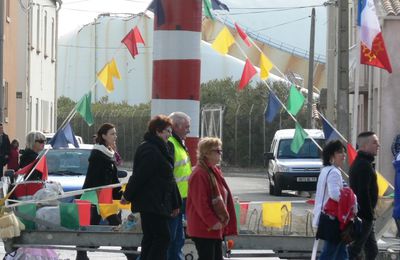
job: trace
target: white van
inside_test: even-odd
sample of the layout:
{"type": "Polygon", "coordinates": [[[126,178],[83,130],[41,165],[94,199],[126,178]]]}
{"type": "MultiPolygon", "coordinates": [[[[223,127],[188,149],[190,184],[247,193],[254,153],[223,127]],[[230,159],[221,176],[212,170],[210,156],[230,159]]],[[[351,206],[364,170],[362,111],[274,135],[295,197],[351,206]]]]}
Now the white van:
{"type": "MultiPolygon", "coordinates": [[[[291,151],[291,144],[295,133],[295,129],[285,129],[283,130],[278,130],[275,134],[271,146],[270,152],[266,153],[265,155],[267,171],[267,177],[269,181],[269,193],[272,195],[280,196],[283,190],[314,191],[316,190],[316,185],[322,164],[321,153],[319,149],[310,138],[305,139],[305,141],[299,152],[296,154],[291,151]]],[[[325,141],[323,131],[318,129],[305,129],[309,136],[316,140],[316,141],[322,147],[325,141]]]]}

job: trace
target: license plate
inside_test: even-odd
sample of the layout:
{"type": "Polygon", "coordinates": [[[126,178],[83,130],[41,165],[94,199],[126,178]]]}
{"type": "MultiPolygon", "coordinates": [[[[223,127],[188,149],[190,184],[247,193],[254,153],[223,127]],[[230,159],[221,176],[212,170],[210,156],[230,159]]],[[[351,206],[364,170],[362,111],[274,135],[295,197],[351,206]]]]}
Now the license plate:
{"type": "Polygon", "coordinates": [[[297,177],[297,182],[317,182],[317,177],[297,177]]]}

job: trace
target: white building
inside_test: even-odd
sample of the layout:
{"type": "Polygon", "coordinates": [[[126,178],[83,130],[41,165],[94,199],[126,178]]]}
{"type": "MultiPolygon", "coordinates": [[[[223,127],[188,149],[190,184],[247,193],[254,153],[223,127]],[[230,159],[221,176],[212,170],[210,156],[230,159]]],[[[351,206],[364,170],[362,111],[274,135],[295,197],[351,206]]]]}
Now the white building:
{"type": "Polygon", "coordinates": [[[26,133],[32,130],[37,130],[53,132],[55,128],[56,100],[56,90],[55,86],[56,80],[56,56],[58,8],[62,5],[60,0],[22,0],[20,3],[21,8],[19,12],[19,26],[18,35],[19,53],[17,57],[20,65],[16,91],[16,112],[17,118],[16,137],[21,140],[25,140],[26,133]]]}

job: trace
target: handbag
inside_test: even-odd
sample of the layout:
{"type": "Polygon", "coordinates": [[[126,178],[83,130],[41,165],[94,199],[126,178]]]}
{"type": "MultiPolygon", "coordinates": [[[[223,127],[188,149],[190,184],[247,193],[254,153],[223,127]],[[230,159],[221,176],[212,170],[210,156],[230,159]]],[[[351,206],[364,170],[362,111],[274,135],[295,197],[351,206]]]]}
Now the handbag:
{"type": "Polygon", "coordinates": [[[340,236],[341,236],[341,240],[346,244],[349,244],[355,240],[360,237],[362,229],[362,221],[360,218],[356,217],[351,221],[349,222],[341,233],[340,236]]]}
{"type": "Polygon", "coordinates": [[[333,168],[329,170],[329,171],[326,178],[326,182],[322,200],[321,211],[319,218],[319,221],[316,236],[317,239],[321,239],[333,243],[337,244],[341,241],[340,230],[340,225],[339,221],[336,217],[327,215],[322,211],[325,194],[326,190],[327,182],[329,174],[333,168]]]}
{"type": "Polygon", "coordinates": [[[208,167],[206,167],[202,162],[202,167],[206,169],[209,176],[210,181],[211,193],[211,204],[214,212],[220,221],[221,223],[225,224],[228,222],[229,218],[229,214],[226,207],[225,203],[221,195],[216,182],[216,179],[213,172],[211,171],[213,170],[208,167]]]}

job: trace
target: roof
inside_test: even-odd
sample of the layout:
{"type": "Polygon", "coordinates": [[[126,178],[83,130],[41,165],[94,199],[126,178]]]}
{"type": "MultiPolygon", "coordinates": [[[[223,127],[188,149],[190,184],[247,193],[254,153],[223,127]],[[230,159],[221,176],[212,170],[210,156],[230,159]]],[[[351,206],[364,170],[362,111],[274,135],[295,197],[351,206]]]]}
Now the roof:
{"type": "MultiPolygon", "coordinates": [[[[282,129],[275,132],[274,139],[277,137],[278,137],[281,139],[293,138],[295,133],[295,129],[282,129]]],[[[322,130],[318,129],[304,129],[307,133],[309,135],[313,138],[324,138],[324,135],[322,130]]]]}
{"type": "Polygon", "coordinates": [[[400,0],[380,0],[380,2],[383,8],[384,12],[386,12],[386,15],[400,16],[400,0]]]}

